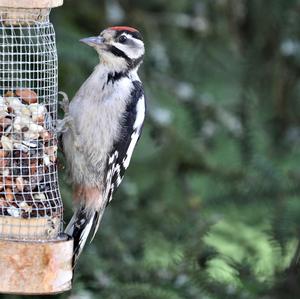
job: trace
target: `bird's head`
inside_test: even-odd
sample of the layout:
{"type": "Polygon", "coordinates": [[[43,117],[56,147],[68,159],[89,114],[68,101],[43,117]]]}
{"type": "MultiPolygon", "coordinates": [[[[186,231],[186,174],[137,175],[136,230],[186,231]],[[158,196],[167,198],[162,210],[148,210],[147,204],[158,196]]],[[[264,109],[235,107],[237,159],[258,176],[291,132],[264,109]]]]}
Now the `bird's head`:
{"type": "Polygon", "coordinates": [[[111,71],[120,72],[124,72],[138,67],[142,61],[145,52],[143,40],[141,35],[139,31],[133,28],[124,26],[117,26],[108,28],[101,32],[99,36],[84,38],[80,40],[82,42],[88,45],[93,47],[98,53],[100,57],[100,63],[106,65],[111,71]]]}

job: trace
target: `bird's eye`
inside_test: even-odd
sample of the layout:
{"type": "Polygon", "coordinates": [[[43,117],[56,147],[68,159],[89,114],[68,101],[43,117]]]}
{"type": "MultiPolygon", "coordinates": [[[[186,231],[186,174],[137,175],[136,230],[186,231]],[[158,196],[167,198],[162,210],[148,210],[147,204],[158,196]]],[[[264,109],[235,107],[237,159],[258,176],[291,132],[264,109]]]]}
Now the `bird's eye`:
{"type": "Polygon", "coordinates": [[[119,38],[119,42],[121,43],[125,43],[127,39],[127,37],[123,35],[122,34],[119,38]]]}

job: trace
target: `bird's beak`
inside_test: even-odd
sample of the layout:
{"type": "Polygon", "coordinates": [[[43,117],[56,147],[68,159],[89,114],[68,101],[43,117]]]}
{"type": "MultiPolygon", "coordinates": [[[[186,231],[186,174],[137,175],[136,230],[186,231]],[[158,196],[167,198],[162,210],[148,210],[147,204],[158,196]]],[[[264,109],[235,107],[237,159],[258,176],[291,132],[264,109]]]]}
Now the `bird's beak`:
{"type": "Polygon", "coordinates": [[[82,42],[90,46],[98,46],[104,44],[104,38],[99,36],[95,36],[97,37],[91,37],[80,39],[80,42],[82,42]]]}

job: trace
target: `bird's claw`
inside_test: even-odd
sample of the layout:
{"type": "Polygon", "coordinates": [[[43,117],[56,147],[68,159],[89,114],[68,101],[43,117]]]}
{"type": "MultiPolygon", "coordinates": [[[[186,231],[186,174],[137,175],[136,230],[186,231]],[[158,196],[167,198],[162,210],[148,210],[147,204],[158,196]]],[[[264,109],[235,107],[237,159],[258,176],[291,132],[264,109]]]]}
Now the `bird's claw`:
{"type": "Polygon", "coordinates": [[[57,122],[56,131],[59,133],[63,133],[69,130],[70,128],[72,131],[73,127],[73,120],[71,116],[70,115],[66,115],[63,119],[58,119],[57,122]]]}
{"type": "Polygon", "coordinates": [[[59,134],[66,133],[64,132],[70,131],[73,137],[74,141],[74,145],[77,150],[81,151],[82,147],[82,143],[78,140],[80,140],[79,135],[77,132],[73,117],[67,113],[63,119],[61,119],[57,120],[57,124],[56,129],[59,134]]]}
{"type": "Polygon", "coordinates": [[[66,93],[61,91],[57,93],[63,96],[63,98],[60,102],[59,100],[59,104],[61,108],[64,112],[66,114],[70,113],[69,112],[69,99],[66,93]]]}

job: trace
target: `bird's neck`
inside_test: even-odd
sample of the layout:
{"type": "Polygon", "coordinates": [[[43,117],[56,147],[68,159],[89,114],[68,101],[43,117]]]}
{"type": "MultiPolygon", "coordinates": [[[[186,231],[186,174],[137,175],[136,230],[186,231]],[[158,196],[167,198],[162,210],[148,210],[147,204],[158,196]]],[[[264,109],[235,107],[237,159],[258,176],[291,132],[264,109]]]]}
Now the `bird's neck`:
{"type": "Polygon", "coordinates": [[[137,72],[137,68],[130,70],[127,72],[117,72],[98,63],[93,72],[81,87],[77,94],[78,98],[91,99],[106,99],[112,97],[112,93],[124,93],[131,88],[130,82],[133,81],[139,80],[137,72]]]}
{"type": "Polygon", "coordinates": [[[108,85],[111,83],[113,84],[124,78],[138,78],[137,72],[138,68],[139,67],[137,67],[133,69],[116,69],[109,67],[105,64],[99,63],[95,68],[92,77],[96,77],[108,85]]]}

